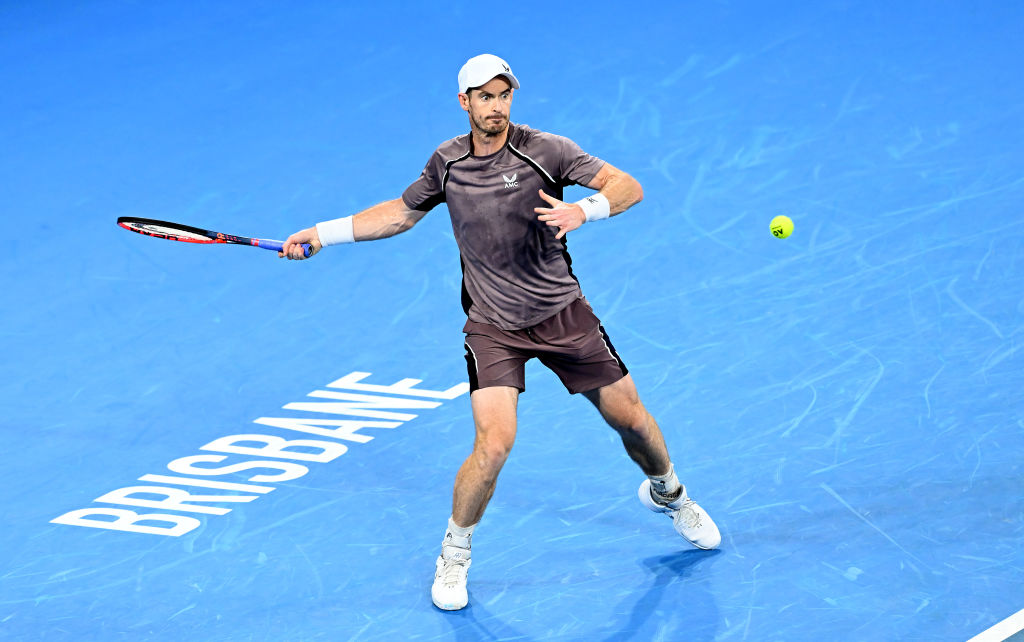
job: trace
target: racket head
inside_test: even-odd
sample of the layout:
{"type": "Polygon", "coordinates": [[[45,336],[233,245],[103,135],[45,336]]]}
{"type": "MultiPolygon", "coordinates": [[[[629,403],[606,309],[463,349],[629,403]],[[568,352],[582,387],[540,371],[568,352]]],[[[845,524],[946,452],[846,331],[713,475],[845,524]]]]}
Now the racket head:
{"type": "Polygon", "coordinates": [[[149,236],[171,240],[194,243],[213,243],[222,242],[216,233],[203,229],[167,221],[127,216],[117,218],[117,224],[124,229],[149,236]]]}

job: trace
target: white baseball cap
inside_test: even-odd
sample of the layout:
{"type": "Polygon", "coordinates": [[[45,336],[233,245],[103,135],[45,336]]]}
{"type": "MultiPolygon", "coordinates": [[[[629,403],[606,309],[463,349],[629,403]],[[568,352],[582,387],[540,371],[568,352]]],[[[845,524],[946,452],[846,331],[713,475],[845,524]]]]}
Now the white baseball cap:
{"type": "Polygon", "coordinates": [[[459,93],[466,93],[468,89],[481,86],[498,76],[504,76],[509,82],[513,89],[519,89],[520,85],[509,66],[503,59],[491,54],[482,54],[469,59],[460,70],[458,75],[459,93]]]}

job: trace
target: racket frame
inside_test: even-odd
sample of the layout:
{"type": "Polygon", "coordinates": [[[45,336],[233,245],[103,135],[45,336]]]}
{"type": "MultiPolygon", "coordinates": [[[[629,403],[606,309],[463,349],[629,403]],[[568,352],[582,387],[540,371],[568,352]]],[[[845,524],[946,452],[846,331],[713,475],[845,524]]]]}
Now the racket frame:
{"type": "MultiPolygon", "coordinates": [[[[283,242],[274,240],[260,239],[217,232],[174,222],[130,216],[122,216],[117,219],[117,224],[124,229],[152,237],[183,242],[206,244],[219,243],[254,246],[273,251],[281,251],[283,247],[283,242]],[[148,229],[144,226],[156,226],[180,231],[206,238],[198,238],[167,233],[152,229],[148,229]]],[[[302,244],[305,256],[309,257],[311,250],[309,244],[302,244]]]]}

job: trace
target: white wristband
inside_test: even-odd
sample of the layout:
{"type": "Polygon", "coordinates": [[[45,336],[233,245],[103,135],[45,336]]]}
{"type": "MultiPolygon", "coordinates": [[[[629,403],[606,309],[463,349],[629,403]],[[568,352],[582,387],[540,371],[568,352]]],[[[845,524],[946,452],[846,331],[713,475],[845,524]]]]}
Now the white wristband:
{"type": "Polygon", "coordinates": [[[354,235],[353,217],[349,216],[316,224],[316,229],[322,246],[325,247],[335,245],[355,242],[354,235]]]}
{"type": "Polygon", "coordinates": [[[588,196],[575,203],[582,208],[585,215],[586,222],[604,219],[610,217],[610,204],[607,198],[599,192],[593,195],[588,196]]]}

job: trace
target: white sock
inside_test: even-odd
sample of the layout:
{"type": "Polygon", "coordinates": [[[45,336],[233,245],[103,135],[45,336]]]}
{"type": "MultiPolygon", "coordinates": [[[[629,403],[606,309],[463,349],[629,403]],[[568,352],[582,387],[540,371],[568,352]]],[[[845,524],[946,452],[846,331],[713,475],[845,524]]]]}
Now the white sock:
{"type": "Polygon", "coordinates": [[[656,495],[658,499],[665,499],[666,503],[679,497],[682,487],[678,479],[674,470],[674,466],[670,461],[670,466],[667,473],[659,476],[655,475],[647,475],[651,482],[652,492],[656,495]]]}
{"type": "Polygon", "coordinates": [[[450,517],[442,545],[442,556],[447,559],[458,559],[456,558],[469,559],[471,556],[471,537],[476,524],[466,527],[461,527],[455,524],[452,517],[450,517]]]}

